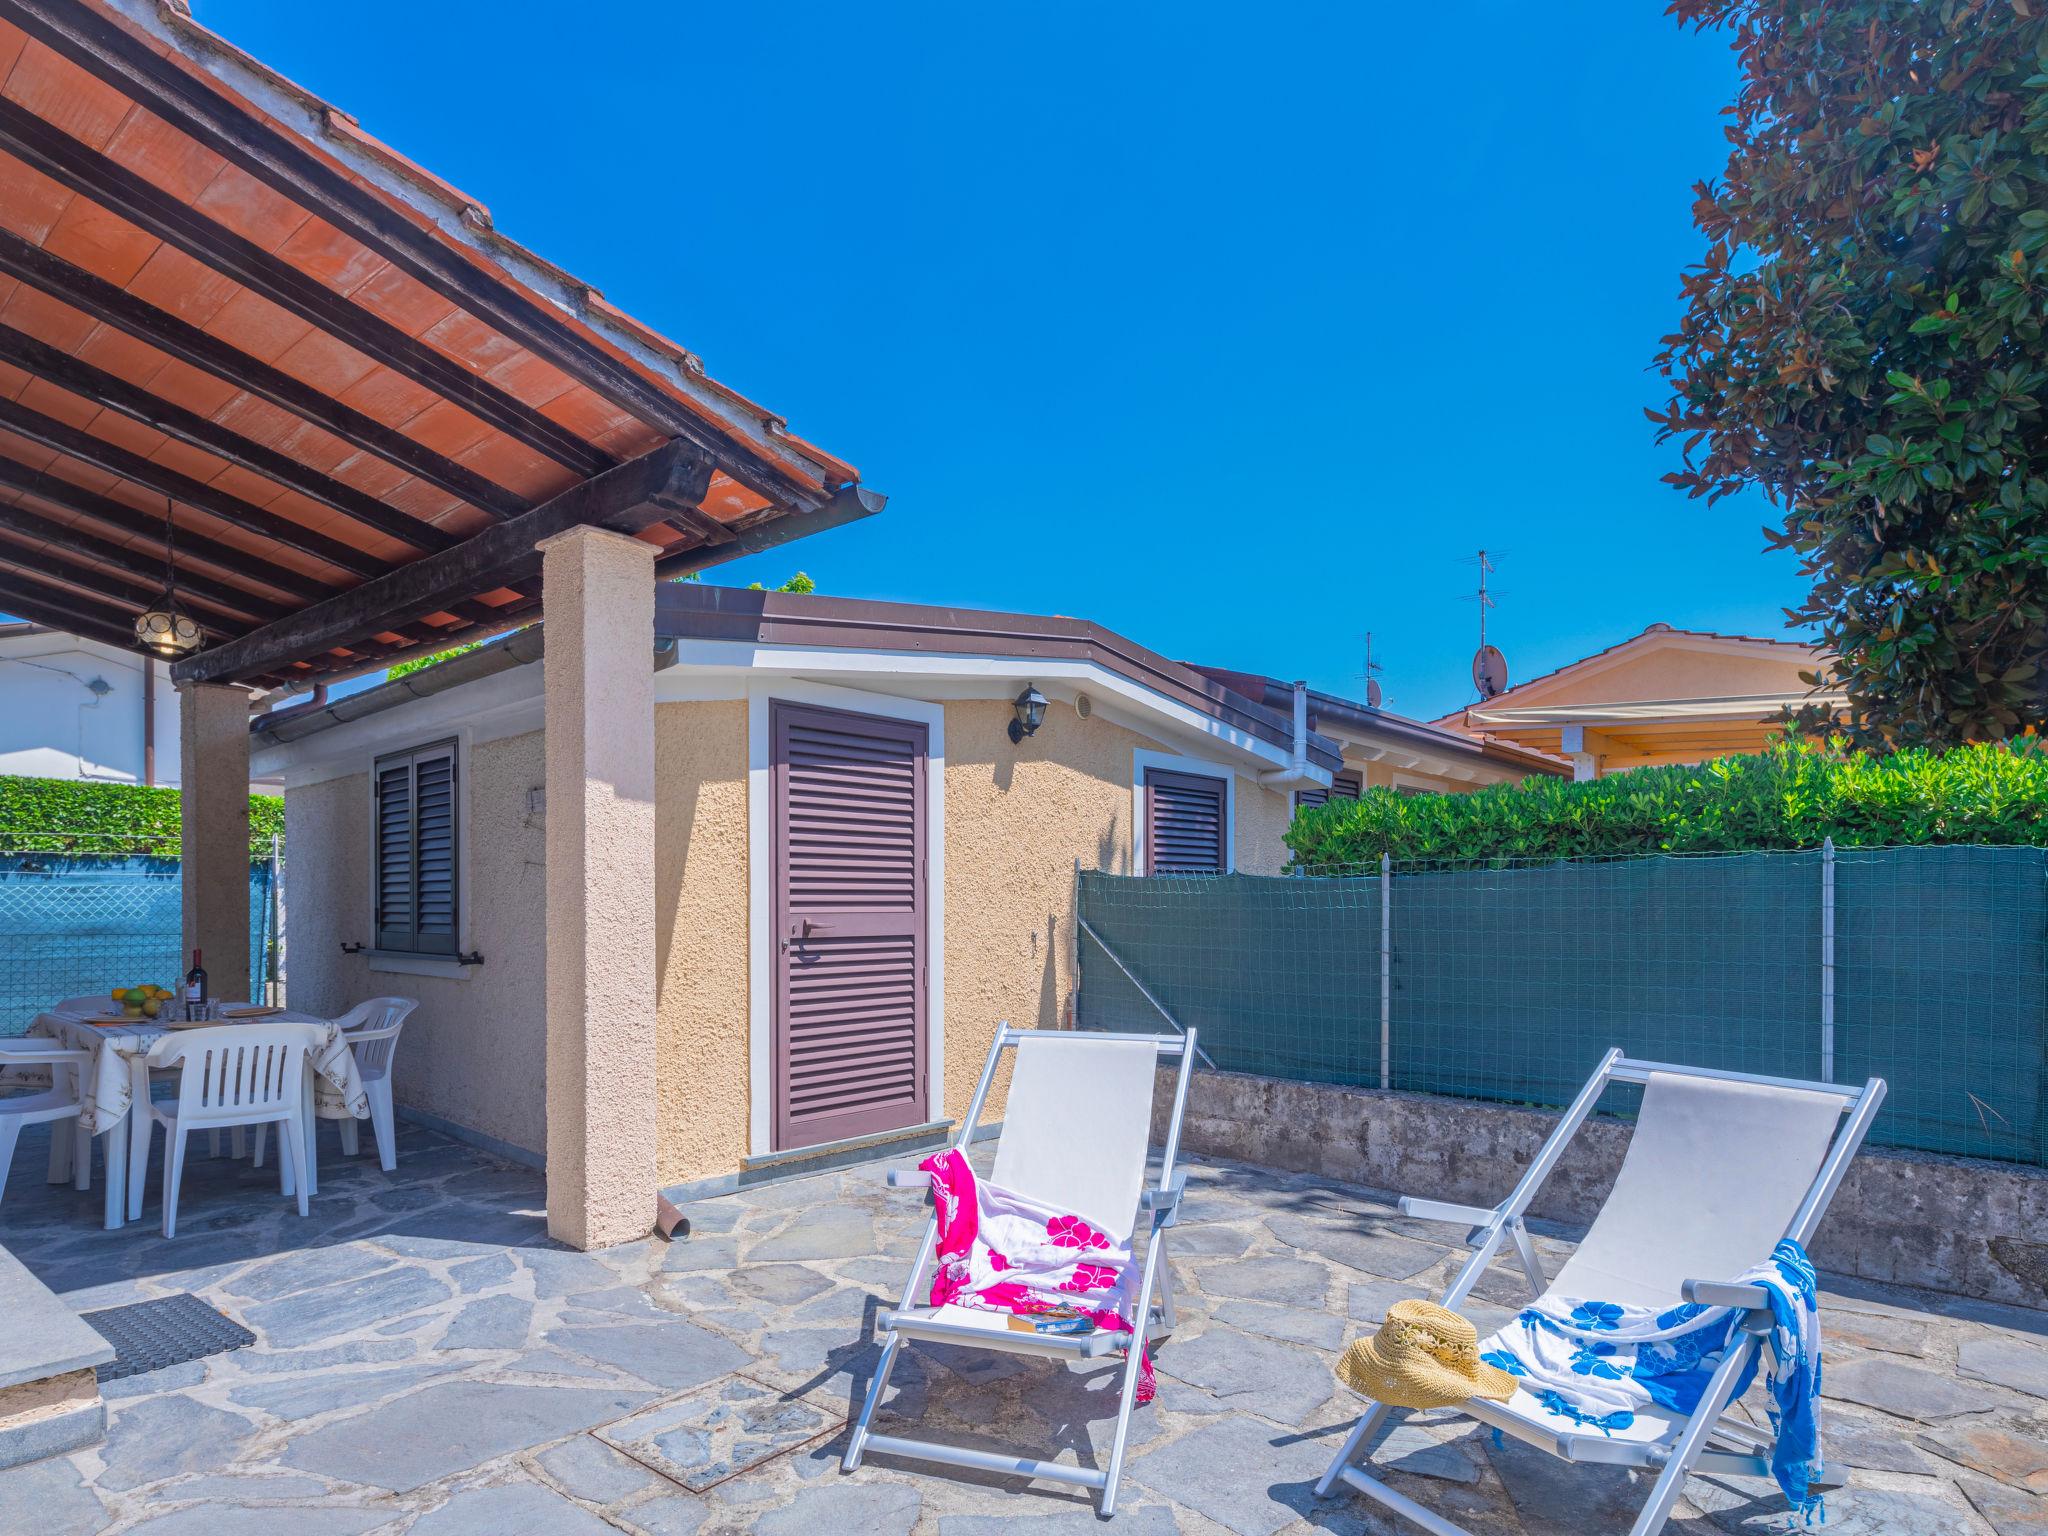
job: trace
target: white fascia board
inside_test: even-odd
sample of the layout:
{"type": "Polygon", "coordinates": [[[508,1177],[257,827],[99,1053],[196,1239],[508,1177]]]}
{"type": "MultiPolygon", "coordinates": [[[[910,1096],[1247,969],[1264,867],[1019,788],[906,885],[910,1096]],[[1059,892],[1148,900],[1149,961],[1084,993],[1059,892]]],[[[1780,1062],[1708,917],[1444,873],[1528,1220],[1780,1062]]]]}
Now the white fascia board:
{"type": "Polygon", "coordinates": [[[479,744],[540,729],[543,723],[543,667],[537,663],[516,667],[323,730],[296,742],[258,747],[251,755],[251,777],[282,778],[287,790],[366,770],[367,759],[382,752],[431,741],[462,730],[469,741],[479,744]]]}
{"type": "Polygon", "coordinates": [[[1220,748],[1242,755],[1249,771],[1289,765],[1289,751],[1092,662],[1044,658],[760,645],[750,642],[679,639],[676,664],[655,675],[656,702],[743,697],[747,677],[783,676],[875,692],[933,699],[1008,699],[1028,681],[1065,703],[1084,691],[1104,716],[1139,733],[1213,752],[1220,748]]]}
{"type": "MultiPolygon", "coordinates": [[[[679,639],[675,663],[653,674],[655,703],[746,699],[760,678],[786,678],[923,700],[1009,699],[1028,681],[1066,703],[1085,691],[1104,718],[1155,739],[1209,753],[1224,750],[1248,773],[1289,766],[1289,751],[1092,662],[1025,657],[865,651],[679,639]]],[[[260,747],[252,755],[252,777],[282,777],[288,788],[360,771],[364,754],[416,743],[463,726],[479,743],[542,728],[542,662],[514,668],[315,733],[297,742],[260,747]]]]}

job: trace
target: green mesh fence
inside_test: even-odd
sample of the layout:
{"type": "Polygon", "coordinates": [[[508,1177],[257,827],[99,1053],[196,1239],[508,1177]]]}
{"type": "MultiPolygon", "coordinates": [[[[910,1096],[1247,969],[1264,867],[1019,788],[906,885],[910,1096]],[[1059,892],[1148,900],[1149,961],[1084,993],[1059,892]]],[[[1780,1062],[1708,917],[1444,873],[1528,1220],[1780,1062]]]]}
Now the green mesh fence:
{"type": "Polygon", "coordinates": [[[1882,1144],[2048,1165],[2048,1122],[2042,1111],[2048,1049],[2048,849],[1938,847],[1454,865],[1395,865],[1334,876],[1137,878],[1085,872],[1079,889],[1082,1027],[1157,1031],[1163,1008],[1224,1070],[1550,1106],[1566,1103],[1610,1045],[1641,1057],[1805,1079],[1886,1077],[1890,1092],[1872,1139],[1882,1144]]]}

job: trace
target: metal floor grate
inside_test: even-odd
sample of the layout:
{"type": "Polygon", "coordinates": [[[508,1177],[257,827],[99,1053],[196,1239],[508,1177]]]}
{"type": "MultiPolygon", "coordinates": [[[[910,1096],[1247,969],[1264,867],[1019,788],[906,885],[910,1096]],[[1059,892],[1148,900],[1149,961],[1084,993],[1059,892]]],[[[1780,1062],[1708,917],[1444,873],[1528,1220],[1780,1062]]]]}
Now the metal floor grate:
{"type": "Polygon", "coordinates": [[[81,1319],[103,1336],[116,1350],[116,1359],[97,1368],[98,1381],[104,1383],[233,1350],[256,1342],[252,1333],[190,1293],[179,1293],[172,1296],[81,1314],[81,1319]]]}

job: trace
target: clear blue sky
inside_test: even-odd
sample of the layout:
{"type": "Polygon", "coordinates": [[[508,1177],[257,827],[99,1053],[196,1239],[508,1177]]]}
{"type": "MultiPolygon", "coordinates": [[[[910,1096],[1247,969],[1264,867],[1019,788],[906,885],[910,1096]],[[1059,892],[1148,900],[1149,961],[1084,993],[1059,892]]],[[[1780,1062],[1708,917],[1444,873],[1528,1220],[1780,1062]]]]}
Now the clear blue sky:
{"type": "Polygon", "coordinates": [[[1658,481],[1670,463],[1640,409],[1663,398],[1647,363],[1677,315],[1678,274],[1701,250],[1688,218],[1691,182],[1723,164],[1719,115],[1735,76],[1724,42],[1679,32],[1654,5],[1154,5],[700,4],[356,0],[344,7],[196,0],[199,17],[490,206],[498,224],[702,355],[709,368],[860,468],[892,501],[881,516],[713,575],[773,583],[801,565],[827,593],[1064,613],[1095,619],[1169,655],[1266,671],[1355,695],[1362,632],[1376,632],[1389,708],[1434,715],[1470,697],[1472,549],[1501,550],[1492,634],[1523,678],[1661,621],[1775,635],[1803,586],[1791,559],[1762,553],[1762,502],[1692,503],[1658,481]]]}

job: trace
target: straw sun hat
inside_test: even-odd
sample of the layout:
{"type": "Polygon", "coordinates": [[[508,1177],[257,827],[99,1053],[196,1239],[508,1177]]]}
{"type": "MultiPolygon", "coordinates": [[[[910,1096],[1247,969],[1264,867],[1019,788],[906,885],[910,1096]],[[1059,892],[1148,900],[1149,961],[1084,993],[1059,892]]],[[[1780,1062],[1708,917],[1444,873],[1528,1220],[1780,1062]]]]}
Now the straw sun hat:
{"type": "Polygon", "coordinates": [[[1514,1376],[1479,1360],[1477,1330],[1471,1321],[1437,1304],[1423,1300],[1399,1300],[1390,1305],[1378,1333],[1352,1342],[1337,1364],[1336,1375],[1346,1385],[1373,1400],[1390,1406],[1420,1409],[1455,1405],[1471,1398],[1506,1399],[1516,1390],[1514,1376]]]}

